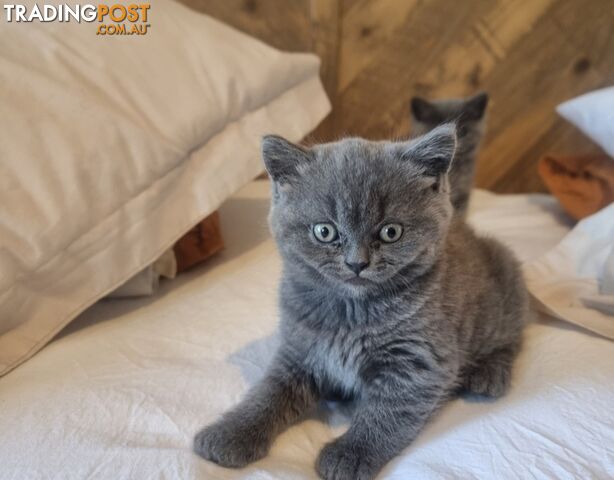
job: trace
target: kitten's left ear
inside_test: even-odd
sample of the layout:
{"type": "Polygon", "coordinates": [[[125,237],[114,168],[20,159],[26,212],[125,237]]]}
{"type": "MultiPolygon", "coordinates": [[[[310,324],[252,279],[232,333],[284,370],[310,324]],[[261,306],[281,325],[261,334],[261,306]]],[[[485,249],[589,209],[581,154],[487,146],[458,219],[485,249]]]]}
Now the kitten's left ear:
{"type": "Polygon", "coordinates": [[[441,112],[440,112],[435,104],[421,97],[415,96],[410,100],[410,109],[412,117],[415,121],[429,123],[437,124],[443,121],[441,112]]]}
{"type": "Polygon", "coordinates": [[[402,144],[401,154],[401,158],[408,161],[421,168],[424,175],[437,178],[449,171],[457,145],[456,127],[454,123],[447,123],[439,126],[422,136],[409,142],[402,144]]]}
{"type": "Polygon", "coordinates": [[[313,156],[312,151],[291,142],[277,135],[267,135],[263,137],[261,146],[263,160],[267,171],[273,181],[281,184],[286,183],[290,183],[299,177],[299,165],[313,161],[313,156]]]}

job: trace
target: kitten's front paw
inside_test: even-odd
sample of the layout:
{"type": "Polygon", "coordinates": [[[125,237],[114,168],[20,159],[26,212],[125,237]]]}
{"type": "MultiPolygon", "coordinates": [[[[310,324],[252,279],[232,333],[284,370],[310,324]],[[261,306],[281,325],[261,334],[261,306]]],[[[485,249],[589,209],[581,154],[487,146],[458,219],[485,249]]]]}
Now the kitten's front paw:
{"type": "Polygon", "coordinates": [[[376,476],[379,470],[379,466],[374,464],[370,459],[369,455],[364,455],[364,450],[359,446],[346,441],[345,442],[343,437],[326,445],[321,451],[316,464],[316,470],[320,477],[325,480],[371,480],[376,476]]]}
{"type": "Polygon", "coordinates": [[[194,452],[205,459],[225,467],[240,468],[265,456],[269,447],[269,443],[263,439],[262,432],[258,432],[256,428],[248,428],[244,425],[235,425],[231,422],[220,421],[205,428],[195,436],[193,446],[194,452]]]}

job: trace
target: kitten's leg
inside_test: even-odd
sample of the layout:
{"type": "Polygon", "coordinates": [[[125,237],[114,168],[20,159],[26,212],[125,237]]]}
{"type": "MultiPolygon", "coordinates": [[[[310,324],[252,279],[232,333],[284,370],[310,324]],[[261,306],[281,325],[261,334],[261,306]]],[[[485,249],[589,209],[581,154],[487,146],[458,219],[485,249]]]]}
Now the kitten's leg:
{"type": "Polygon", "coordinates": [[[368,480],[374,478],[384,465],[398,454],[414,440],[432,413],[438,408],[445,397],[445,381],[425,375],[421,378],[382,378],[375,381],[365,389],[365,394],[357,408],[349,429],[346,433],[323,448],[316,463],[317,472],[324,480],[368,480]]]}
{"type": "Polygon", "coordinates": [[[226,467],[240,468],[265,456],[276,435],[296,420],[316,403],[317,395],[309,377],[301,368],[285,359],[277,358],[265,378],[251,390],[242,402],[224,415],[221,419],[199,432],[194,439],[194,451],[204,458],[226,467]]]}
{"type": "Polygon", "coordinates": [[[463,382],[463,389],[473,394],[483,395],[495,398],[501,396],[506,393],[509,388],[511,382],[512,366],[519,349],[518,345],[511,345],[496,350],[489,354],[478,358],[475,365],[466,375],[463,382]]]}

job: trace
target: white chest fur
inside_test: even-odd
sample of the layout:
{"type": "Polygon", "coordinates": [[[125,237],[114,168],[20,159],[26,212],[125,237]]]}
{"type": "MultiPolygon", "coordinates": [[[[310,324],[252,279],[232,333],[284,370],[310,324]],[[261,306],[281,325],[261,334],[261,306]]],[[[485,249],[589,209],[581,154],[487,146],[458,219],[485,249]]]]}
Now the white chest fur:
{"type": "Polygon", "coordinates": [[[356,349],[346,343],[340,342],[329,342],[325,340],[315,340],[311,344],[307,352],[306,363],[320,388],[324,391],[328,391],[350,397],[355,395],[360,386],[358,353],[356,349]]]}

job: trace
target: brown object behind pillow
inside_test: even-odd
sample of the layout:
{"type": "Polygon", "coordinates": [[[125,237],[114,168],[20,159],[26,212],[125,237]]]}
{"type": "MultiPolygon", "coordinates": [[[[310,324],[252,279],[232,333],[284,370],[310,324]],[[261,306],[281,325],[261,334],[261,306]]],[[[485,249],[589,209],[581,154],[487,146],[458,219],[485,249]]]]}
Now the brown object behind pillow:
{"type": "Polygon", "coordinates": [[[215,211],[190,230],[176,242],[173,248],[176,257],[177,265],[177,273],[181,272],[205,260],[222,249],[224,245],[220,226],[219,213],[215,211]]]}
{"type": "Polygon", "coordinates": [[[550,191],[557,199],[570,216],[578,220],[593,214],[614,201],[614,159],[602,154],[586,154],[588,155],[565,156],[547,155],[541,158],[538,167],[539,174],[550,191]]]}

